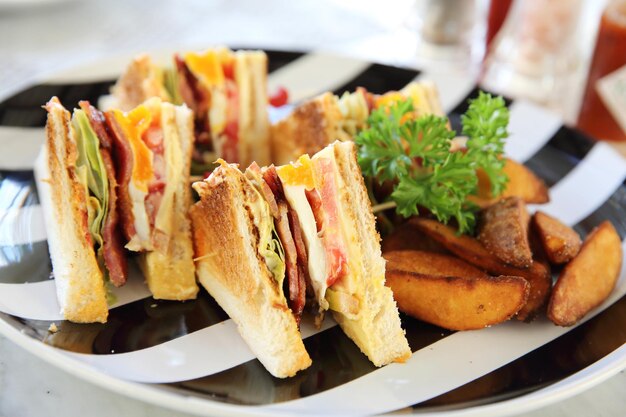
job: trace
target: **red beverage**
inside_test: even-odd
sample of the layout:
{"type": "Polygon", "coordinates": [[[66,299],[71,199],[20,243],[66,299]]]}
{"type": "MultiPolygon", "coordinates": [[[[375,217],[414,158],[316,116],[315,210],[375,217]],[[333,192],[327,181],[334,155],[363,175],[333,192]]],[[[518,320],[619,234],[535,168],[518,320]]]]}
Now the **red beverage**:
{"type": "Polygon", "coordinates": [[[615,141],[626,141],[626,133],[620,126],[604,103],[596,88],[596,84],[598,80],[626,65],[626,0],[612,1],[602,15],[598,36],[587,82],[584,98],[578,120],[578,127],[590,135],[599,139],[615,141]]]}
{"type": "Polygon", "coordinates": [[[512,0],[491,0],[488,15],[486,39],[487,49],[502,26],[504,21],[511,6],[512,0]]]}

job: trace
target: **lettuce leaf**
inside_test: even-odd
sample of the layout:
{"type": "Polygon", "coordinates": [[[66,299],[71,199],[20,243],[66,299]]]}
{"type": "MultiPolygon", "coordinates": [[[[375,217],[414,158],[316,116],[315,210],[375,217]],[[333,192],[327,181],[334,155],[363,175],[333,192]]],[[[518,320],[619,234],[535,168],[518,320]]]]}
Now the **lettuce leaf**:
{"type": "Polygon", "coordinates": [[[172,67],[168,67],[163,69],[163,86],[167,92],[169,96],[169,100],[172,104],[179,105],[183,104],[183,100],[180,94],[178,84],[179,86],[178,73],[176,68],[172,67]]]}
{"type": "Polygon", "coordinates": [[[259,234],[259,242],[258,249],[259,253],[263,258],[268,268],[277,282],[281,295],[284,295],[283,290],[283,283],[286,273],[285,256],[283,247],[275,227],[274,220],[270,212],[269,206],[262,194],[259,182],[263,180],[252,170],[245,171],[251,174],[252,178],[246,178],[248,182],[252,185],[258,196],[255,202],[250,202],[250,207],[254,213],[254,222],[259,234]]]}
{"type": "Polygon", "coordinates": [[[77,162],[78,175],[85,186],[87,197],[88,225],[90,233],[96,245],[98,260],[102,259],[102,248],[103,242],[102,231],[108,212],[109,186],[106,170],[100,151],[98,137],[92,128],[88,118],[84,111],[77,109],[74,113],[72,121],[76,138],[78,155],[77,162]]]}

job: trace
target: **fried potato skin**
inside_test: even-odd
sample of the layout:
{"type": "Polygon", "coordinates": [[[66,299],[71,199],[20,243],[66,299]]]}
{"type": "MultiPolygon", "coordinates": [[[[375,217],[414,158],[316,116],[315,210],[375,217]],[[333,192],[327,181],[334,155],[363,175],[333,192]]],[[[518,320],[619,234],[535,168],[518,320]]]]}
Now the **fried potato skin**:
{"type": "Polygon", "coordinates": [[[427,275],[447,277],[452,276],[459,276],[471,278],[486,278],[490,276],[481,270],[460,259],[448,255],[417,250],[401,250],[384,253],[384,257],[387,262],[386,269],[390,269],[404,271],[409,271],[427,275]]]}
{"type": "Polygon", "coordinates": [[[589,312],[606,300],[616,284],[621,269],[623,257],[621,240],[614,227],[609,221],[605,221],[593,230],[586,238],[578,254],[565,266],[556,283],[548,307],[547,316],[556,324],[562,326],[570,326],[575,324],[589,312]]]}
{"type": "Polygon", "coordinates": [[[520,268],[529,268],[533,260],[528,237],[528,232],[530,217],[523,201],[517,197],[508,197],[497,202],[481,211],[478,223],[478,239],[488,251],[507,264],[520,268]]]}
{"type": "Polygon", "coordinates": [[[487,176],[482,170],[477,170],[478,184],[478,196],[471,196],[470,200],[482,208],[486,207],[496,202],[501,198],[516,196],[520,198],[527,204],[543,204],[549,202],[549,190],[545,183],[524,165],[507,158],[503,170],[503,174],[507,176],[509,180],[504,190],[500,196],[495,199],[491,194],[491,185],[487,176]]]}
{"type": "Polygon", "coordinates": [[[527,302],[515,317],[519,320],[530,321],[542,308],[548,299],[552,286],[551,272],[548,264],[535,259],[529,268],[516,268],[506,264],[490,253],[478,240],[466,235],[457,235],[455,229],[430,219],[420,218],[413,222],[425,233],[442,244],[448,250],[469,263],[494,275],[516,276],[526,279],[530,285],[530,292],[527,302]]]}
{"type": "Polygon", "coordinates": [[[394,251],[407,250],[418,250],[441,253],[448,253],[448,251],[438,242],[421,231],[417,226],[413,225],[413,219],[409,219],[408,221],[396,227],[394,231],[382,239],[381,249],[383,253],[394,251]]]}
{"type": "Polygon", "coordinates": [[[526,302],[529,290],[529,283],[521,277],[486,277],[480,278],[435,276],[406,271],[387,269],[386,283],[392,290],[399,309],[412,317],[452,330],[468,330],[479,329],[511,319],[526,302]]]}
{"type": "Polygon", "coordinates": [[[546,255],[551,264],[558,265],[567,263],[577,255],[582,245],[582,241],[577,232],[557,219],[545,213],[538,211],[533,215],[532,226],[540,241],[546,255]]]}

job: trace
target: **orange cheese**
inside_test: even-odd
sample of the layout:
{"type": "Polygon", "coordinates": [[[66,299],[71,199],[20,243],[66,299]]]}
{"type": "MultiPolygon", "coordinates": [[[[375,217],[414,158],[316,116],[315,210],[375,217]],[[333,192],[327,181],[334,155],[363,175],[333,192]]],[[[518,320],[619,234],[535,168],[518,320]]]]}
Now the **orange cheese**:
{"type": "MultiPolygon", "coordinates": [[[[413,94],[409,97],[399,92],[390,92],[378,97],[375,102],[375,108],[384,108],[388,114],[391,106],[400,101],[406,100],[407,98],[411,99],[414,109],[420,109],[422,105],[421,102],[420,97],[415,94],[413,94]]],[[[416,113],[414,112],[412,113],[407,113],[401,118],[400,123],[401,125],[407,121],[416,117],[416,113]]]]}
{"type": "Polygon", "coordinates": [[[308,155],[304,154],[296,161],[298,162],[285,165],[277,168],[277,172],[282,182],[288,185],[302,185],[309,190],[315,188],[315,184],[312,171],[311,161],[308,155]]]}
{"type": "Polygon", "coordinates": [[[232,60],[228,50],[224,49],[207,50],[203,53],[188,52],[184,56],[184,61],[190,70],[200,81],[206,88],[210,89],[211,87],[223,85],[225,79],[224,66],[230,64],[232,60]]]}
{"type": "Polygon", "coordinates": [[[386,108],[390,107],[395,103],[403,100],[407,98],[401,93],[399,92],[389,92],[376,98],[375,103],[375,107],[378,108],[382,107],[386,108]]]}
{"type": "Polygon", "coordinates": [[[142,135],[151,125],[154,115],[146,106],[141,105],[126,114],[118,110],[113,110],[113,114],[116,120],[121,127],[130,144],[133,154],[133,167],[131,177],[132,183],[141,191],[148,192],[148,183],[151,179],[153,175],[152,153],[142,139],[142,135]]]}

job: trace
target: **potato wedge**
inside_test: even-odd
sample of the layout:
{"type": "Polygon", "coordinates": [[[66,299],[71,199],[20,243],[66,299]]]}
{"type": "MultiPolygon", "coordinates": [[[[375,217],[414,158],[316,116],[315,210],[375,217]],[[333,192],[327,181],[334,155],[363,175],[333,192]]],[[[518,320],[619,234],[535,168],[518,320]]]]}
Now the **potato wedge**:
{"type": "Polygon", "coordinates": [[[516,317],[519,320],[528,322],[533,320],[539,312],[544,311],[552,289],[552,275],[550,266],[546,261],[534,258],[533,264],[525,272],[519,272],[525,270],[518,270],[519,275],[526,279],[530,285],[530,291],[527,303],[518,313],[516,317]]]}
{"type": "Polygon", "coordinates": [[[487,250],[501,260],[510,265],[520,268],[528,268],[532,263],[532,254],[528,237],[528,229],[530,221],[530,216],[523,201],[517,197],[507,197],[482,210],[478,220],[477,237],[487,250]]]}
{"type": "Polygon", "coordinates": [[[548,259],[552,264],[557,265],[567,263],[578,254],[582,244],[581,238],[577,232],[557,219],[545,213],[538,211],[533,215],[532,226],[537,234],[543,248],[548,259]]]}
{"type": "Polygon", "coordinates": [[[570,326],[576,323],[590,311],[602,303],[610,295],[620,274],[623,256],[621,240],[614,227],[609,221],[605,221],[593,230],[586,238],[578,254],[565,266],[556,283],[548,307],[548,317],[556,324],[562,326],[570,326]]]}
{"type": "Polygon", "coordinates": [[[516,268],[506,264],[490,253],[478,240],[466,235],[457,235],[454,228],[442,224],[434,220],[422,218],[416,218],[413,224],[417,225],[423,232],[439,242],[448,250],[462,259],[494,275],[517,276],[526,279],[530,285],[530,292],[527,303],[517,314],[517,319],[526,321],[531,320],[544,305],[548,298],[552,285],[551,271],[548,264],[535,259],[529,268],[516,268]]]}
{"type": "Polygon", "coordinates": [[[475,278],[450,276],[446,277],[423,274],[415,272],[391,269],[386,270],[386,284],[391,288],[400,311],[418,319],[452,330],[468,330],[479,329],[511,319],[526,302],[529,290],[529,283],[524,278],[507,276],[475,278]]]}
{"type": "Polygon", "coordinates": [[[458,258],[448,255],[417,250],[400,250],[385,253],[383,257],[387,260],[386,269],[416,272],[421,274],[446,277],[455,276],[471,278],[488,278],[488,274],[472,265],[458,258]]]}
{"type": "Polygon", "coordinates": [[[502,174],[508,175],[509,180],[505,189],[499,197],[494,198],[491,194],[491,185],[487,176],[482,170],[477,170],[478,184],[478,196],[472,196],[470,200],[481,207],[486,207],[496,202],[501,198],[516,196],[520,198],[525,202],[529,204],[541,204],[549,202],[549,190],[543,181],[539,178],[529,169],[523,165],[507,158],[502,174]]]}
{"type": "Polygon", "coordinates": [[[441,253],[449,253],[441,244],[424,233],[416,226],[412,224],[412,218],[410,220],[396,227],[393,232],[386,236],[382,240],[382,253],[393,251],[404,250],[418,250],[441,253]]]}

